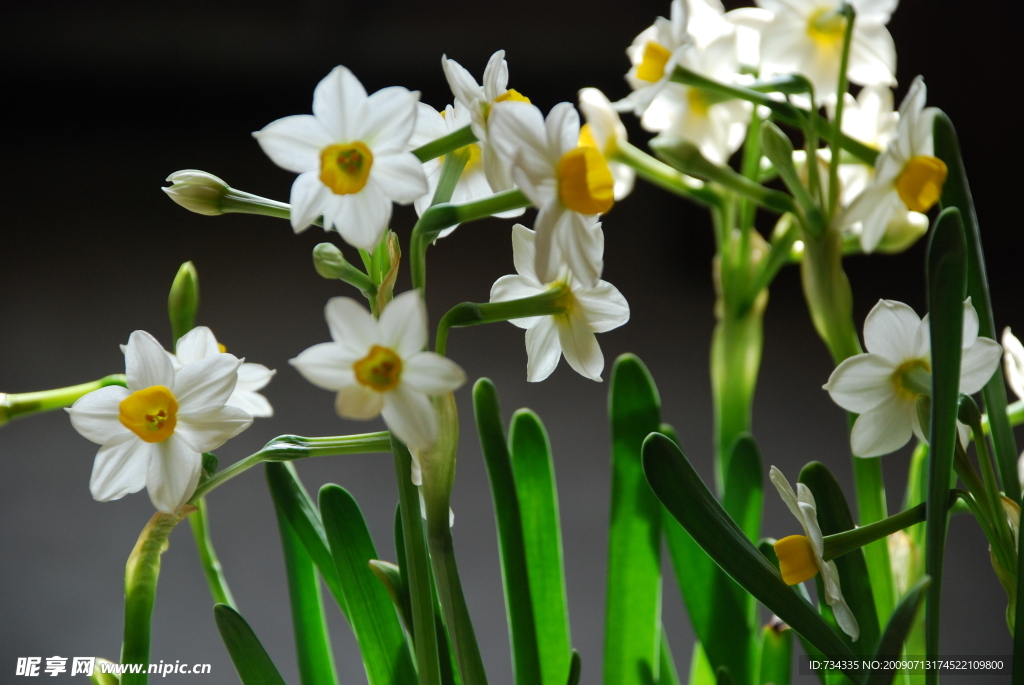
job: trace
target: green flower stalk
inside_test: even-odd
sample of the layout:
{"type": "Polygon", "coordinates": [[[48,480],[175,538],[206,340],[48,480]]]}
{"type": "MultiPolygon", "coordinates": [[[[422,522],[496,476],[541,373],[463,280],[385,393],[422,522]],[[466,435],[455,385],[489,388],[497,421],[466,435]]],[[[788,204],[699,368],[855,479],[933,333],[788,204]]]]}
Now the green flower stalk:
{"type": "Polygon", "coordinates": [[[0,393],[0,427],[14,419],[70,406],[81,397],[98,389],[114,385],[126,387],[126,379],[124,374],[112,374],[98,380],[69,387],[26,393],[0,393]]]}

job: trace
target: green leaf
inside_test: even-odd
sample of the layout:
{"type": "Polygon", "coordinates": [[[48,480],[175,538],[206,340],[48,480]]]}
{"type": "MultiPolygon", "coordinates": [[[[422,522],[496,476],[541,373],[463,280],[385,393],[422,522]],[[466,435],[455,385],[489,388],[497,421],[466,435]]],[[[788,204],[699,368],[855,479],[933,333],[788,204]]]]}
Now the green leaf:
{"type": "Polygon", "coordinates": [[[407,630],[411,622],[411,617],[407,609],[407,592],[400,569],[397,565],[381,560],[370,560],[369,565],[371,570],[384,587],[392,601],[394,606],[407,630]]]}
{"type": "Polygon", "coordinates": [[[757,541],[760,536],[761,515],[763,502],[763,485],[762,462],[758,446],[750,434],[742,434],[732,445],[728,471],[726,475],[725,490],[722,504],[727,513],[733,518],[751,541],[757,541]]]}
{"type": "MultiPolygon", "coordinates": [[[[915,621],[916,616],[925,596],[925,591],[931,582],[929,576],[923,576],[905,595],[893,613],[882,637],[875,658],[899,658],[905,641],[915,621]]],[[[897,670],[890,670],[876,669],[871,671],[868,678],[867,685],[891,685],[896,675],[897,670]]]]}
{"type": "MultiPolygon", "coordinates": [[[[948,174],[940,201],[942,207],[957,207],[964,223],[967,264],[967,292],[979,317],[979,335],[999,341],[995,326],[979,225],[964,166],[955,129],[946,114],[939,111],[934,118],[933,129],[935,154],[947,164],[948,174]]],[[[1016,467],[1018,453],[1011,425],[1006,415],[1007,401],[1003,371],[1000,365],[983,389],[984,404],[991,421],[992,434],[1004,491],[1012,499],[1019,501],[1021,496],[1016,467]]]]}
{"type": "Polygon", "coordinates": [[[689,685],[715,685],[716,680],[714,670],[709,662],[700,642],[695,640],[691,660],[691,667],[688,681],[689,685]]]}
{"type": "Polygon", "coordinates": [[[569,675],[567,681],[567,685],[578,685],[580,679],[582,666],[581,662],[581,658],[578,652],[574,648],[571,654],[569,675]]]}
{"type": "Polygon", "coordinates": [[[792,630],[781,624],[774,623],[764,627],[762,634],[760,670],[758,685],[789,685],[791,678],[792,648],[792,630]]]}
{"type": "Polygon", "coordinates": [[[323,523],[348,611],[348,617],[359,646],[370,685],[389,685],[415,682],[417,677],[408,644],[390,597],[369,566],[369,561],[378,557],[365,522],[357,504],[350,494],[340,486],[329,484],[320,489],[319,502],[323,523]]]}
{"type": "MultiPolygon", "coordinates": [[[[810,604],[784,582],[775,566],[749,541],[744,533],[728,515],[703,482],[685,456],[671,440],[660,434],[652,434],[643,442],[644,468],[648,481],[664,505],[711,558],[738,583],[769,609],[829,657],[848,659],[854,655],[842,639],[827,625],[810,604]]],[[[863,683],[864,673],[852,670],[847,673],[855,683],[863,683]]]]}
{"type": "Polygon", "coordinates": [[[619,685],[647,685],[643,673],[657,673],[661,622],[661,581],[660,564],[662,507],[644,479],[642,460],[642,443],[647,434],[658,430],[660,419],[660,401],[652,378],[643,363],[634,355],[622,355],[616,361],[611,375],[609,407],[612,438],[612,491],[605,629],[604,682],[619,685]]]}
{"type": "Polygon", "coordinates": [[[242,616],[229,606],[217,603],[213,609],[216,624],[240,679],[244,685],[285,685],[285,682],[251,628],[242,616]]]}
{"type": "MultiPolygon", "coordinates": [[[[851,649],[860,655],[870,655],[874,653],[880,634],[879,623],[866,562],[861,549],[856,549],[835,559],[843,594],[859,625],[860,633],[857,642],[849,642],[849,637],[843,634],[843,638],[848,641],[851,649]]],[[[811,462],[802,469],[798,480],[809,488],[815,499],[818,521],[823,535],[828,536],[854,529],[855,525],[847,502],[841,488],[829,470],[820,462],[811,462]]]]}
{"type": "Polygon", "coordinates": [[[348,614],[337,571],[327,543],[327,538],[317,509],[299,479],[293,464],[287,463],[267,463],[265,467],[268,485],[277,510],[282,512],[306,550],[346,618],[348,614]]]}
{"type": "Polygon", "coordinates": [[[513,414],[509,432],[509,443],[517,493],[519,497],[530,588],[542,674],[544,684],[561,685],[565,680],[571,661],[571,643],[557,490],[550,446],[544,426],[538,416],[530,410],[522,409],[513,414]]]}
{"type": "MultiPolygon", "coordinates": [[[[480,379],[474,386],[473,397],[477,428],[491,487],[498,534],[499,549],[514,668],[515,682],[520,685],[536,685],[542,682],[541,658],[536,627],[521,509],[508,445],[505,436],[495,386],[487,379],[480,379]]],[[[559,680],[564,679],[564,672],[559,680]]]]}
{"type": "MultiPolygon", "coordinates": [[[[929,444],[930,452],[928,495],[928,516],[926,524],[926,574],[931,577],[925,616],[927,658],[936,658],[939,652],[940,606],[944,549],[948,520],[947,499],[957,432],[955,424],[959,405],[959,383],[962,351],[963,303],[966,293],[966,246],[961,216],[956,208],[947,208],[938,217],[928,246],[927,265],[928,302],[932,368],[932,385],[929,444]]],[[[938,683],[938,670],[931,670],[926,673],[927,683],[938,683]]]]}
{"type": "Polygon", "coordinates": [[[328,630],[324,612],[319,579],[313,563],[301,541],[292,528],[281,508],[275,507],[281,538],[287,574],[299,672],[302,685],[337,685],[337,678],[328,630]]]}

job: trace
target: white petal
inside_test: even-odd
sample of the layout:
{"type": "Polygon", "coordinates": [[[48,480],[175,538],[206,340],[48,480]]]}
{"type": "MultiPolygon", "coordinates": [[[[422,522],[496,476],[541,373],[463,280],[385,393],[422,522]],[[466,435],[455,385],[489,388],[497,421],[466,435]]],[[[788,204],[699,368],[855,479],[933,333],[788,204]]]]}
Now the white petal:
{"type": "Polygon", "coordinates": [[[971,348],[963,353],[961,364],[960,385],[960,392],[969,395],[980,391],[985,384],[990,380],[998,367],[1002,354],[1002,349],[1000,345],[989,338],[979,337],[971,348]]]}
{"type": "Polygon", "coordinates": [[[198,326],[189,331],[178,340],[175,346],[175,355],[182,366],[220,353],[218,343],[212,331],[207,326],[198,326]]]}
{"type": "Polygon", "coordinates": [[[90,492],[96,501],[106,501],[118,499],[126,495],[140,490],[146,485],[146,475],[153,445],[144,442],[132,434],[127,434],[117,441],[109,443],[99,450],[95,459],[90,480],[90,492]]]}
{"type": "Polygon", "coordinates": [[[626,300],[615,286],[605,281],[599,281],[594,288],[582,288],[574,291],[575,304],[579,310],[579,314],[587,323],[590,329],[596,333],[603,333],[621,326],[628,322],[630,314],[629,306],[626,300]]]}
{"type": "MultiPolygon", "coordinates": [[[[537,284],[533,281],[518,275],[507,275],[500,278],[495,282],[490,291],[490,302],[501,302],[531,297],[545,292],[546,288],[537,284]]],[[[519,328],[528,329],[534,326],[540,317],[524,317],[526,318],[511,319],[508,321],[519,328]]]]}
{"type": "Polygon", "coordinates": [[[350,245],[369,251],[373,250],[380,241],[392,215],[392,202],[372,175],[361,191],[348,195],[332,195],[324,212],[326,225],[332,226],[350,245]]]}
{"type": "Polygon", "coordinates": [[[845,410],[857,413],[866,412],[884,403],[894,396],[895,388],[892,378],[896,368],[893,363],[877,354],[867,353],[853,356],[843,361],[833,372],[824,388],[828,391],[833,401],[845,410]]]}
{"type": "Polygon", "coordinates": [[[483,97],[483,90],[469,72],[458,63],[444,56],[442,56],[442,65],[444,73],[454,96],[466,106],[472,109],[483,97]]]}
{"type": "Polygon", "coordinates": [[[544,118],[540,110],[533,105],[521,102],[506,101],[493,106],[489,121],[489,140],[505,163],[520,167],[526,173],[530,186],[536,186],[544,179],[553,178],[559,155],[548,148],[544,118]]]}
{"type": "Polygon", "coordinates": [[[165,386],[173,391],[175,379],[174,370],[166,352],[157,340],[150,334],[144,331],[136,331],[131,334],[125,350],[127,385],[129,390],[133,392],[157,385],[165,386]]]}
{"type": "Polygon", "coordinates": [[[272,406],[264,396],[256,392],[251,391],[239,390],[236,386],[236,389],[229,398],[226,406],[238,408],[253,417],[269,417],[273,416],[273,410],[272,406]]]}
{"type": "Polygon", "coordinates": [[[410,290],[394,298],[384,309],[379,321],[379,328],[381,344],[395,351],[403,360],[421,351],[427,344],[427,328],[426,309],[419,290],[410,290]]]}
{"type": "MultiPolygon", "coordinates": [[[[359,359],[354,357],[338,343],[330,342],[315,345],[307,349],[289,361],[306,380],[319,387],[329,390],[337,390],[347,385],[354,383],[353,363],[359,359]]],[[[368,352],[369,348],[364,348],[363,356],[368,352]]]]}
{"type": "Polygon", "coordinates": [[[410,91],[404,87],[394,86],[381,89],[368,97],[365,109],[365,120],[356,123],[351,138],[366,142],[375,156],[375,163],[378,154],[393,154],[405,151],[417,119],[417,105],[420,93],[410,91]]]}
{"type": "Polygon", "coordinates": [[[802,522],[803,520],[798,504],[797,496],[792,487],[779,468],[772,466],[770,469],[770,479],[778,492],[781,498],[796,519],[802,522]]]}
{"type": "Polygon", "coordinates": [[[538,280],[542,283],[546,284],[554,282],[558,278],[560,267],[562,262],[560,244],[558,233],[564,230],[572,230],[570,226],[573,212],[567,209],[556,200],[540,207],[534,223],[536,232],[535,245],[536,254],[535,261],[535,270],[538,280]]]}
{"type": "Polygon", "coordinates": [[[579,115],[572,103],[563,102],[554,106],[549,113],[545,123],[547,147],[552,154],[562,155],[578,146],[580,124],[579,115]]]}
{"type": "Polygon", "coordinates": [[[901,401],[894,395],[890,400],[858,416],[851,433],[851,447],[854,455],[862,457],[872,457],[885,455],[900,449],[909,441],[913,431],[913,419],[916,414],[914,402],[901,401]]]}
{"type": "Polygon", "coordinates": [[[374,390],[357,382],[352,382],[339,388],[336,398],[335,405],[336,413],[341,417],[349,419],[366,420],[374,418],[380,414],[384,403],[384,394],[374,390]]]}
{"type": "Polygon", "coordinates": [[[438,431],[438,418],[426,394],[401,384],[385,394],[383,408],[381,412],[390,430],[411,449],[418,450],[429,449],[435,441],[438,431]]]}
{"type": "Polygon", "coordinates": [[[1002,338],[1002,344],[1005,351],[1004,364],[1006,379],[1018,399],[1024,399],[1024,346],[1012,333],[1008,326],[1004,330],[1002,338]]]}
{"type": "Polygon", "coordinates": [[[964,302],[963,306],[962,341],[962,349],[965,350],[973,346],[977,339],[980,325],[978,315],[972,304],[971,298],[969,296],[964,302]]]}
{"type": "Polygon", "coordinates": [[[208,452],[218,448],[231,438],[248,428],[253,422],[252,416],[237,406],[221,406],[194,412],[179,412],[177,424],[174,434],[175,438],[182,440],[192,449],[198,452],[208,452]]]}
{"type": "Polygon", "coordinates": [[[276,370],[272,370],[260,364],[250,363],[242,363],[238,370],[238,380],[236,384],[236,391],[256,391],[261,389],[267,385],[276,373],[276,370]]]}
{"type": "Polygon", "coordinates": [[[291,210],[290,215],[290,222],[295,232],[300,233],[310,226],[320,215],[324,213],[332,194],[329,188],[320,180],[319,171],[309,171],[299,175],[292,184],[290,195],[291,210]]]}
{"type": "Polygon", "coordinates": [[[322,149],[340,139],[334,138],[317,118],[311,115],[295,115],[276,120],[253,134],[262,149],[275,164],[296,174],[320,169],[320,156],[322,149]]]}
{"type": "Polygon", "coordinates": [[[517,223],[512,228],[513,259],[516,271],[521,276],[541,286],[542,284],[537,277],[535,265],[536,259],[536,233],[523,225],[517,223]]]}
{"type": "Polygon", "coordinates": [[[181,412],[194,412],[209,408],[223,406],[233,391],[237,380],[237,371],[242,361],[232,355],[224,353],[219,354],[194,362],[183,367],[176,375],[174,391],[181,412]]]}
{"type": "Polygon", "coordinates": [[[562,355],[557,325],[553,316],[536,317],[534,324],[526,332],[525,340],[528,357],[527,382],[539,382],[544,380],[555,370],[562,355]]]}
{"type": "Polygon", "coordinates": [[[508,69],[506,60],[504,58],[505,50],[497,50],[489,59],[485,69],[482,83],[484,91],[484,95],[490,102],[506,92],[508,80],[508,69]]]}
{"type": "Polygon", "coordinates": [[[564,216],[563,223],[556,228],[556,236],[562,257],[573,273],[585,287],[595,287],[603,269],[604,238],[600,223],[595,223],[595,217],[583,215],[573,211],[567,211],[564,216]]]}
{"type": "Polygon", "coordinates": [[[863,85],[895,85],[896,50],[892,37],[883,24],[858,21],[855,25],[853,39],[850,51],[848,76],[852,82],[863,85]]]}
{"type": "Polygon", "coordinates": [[[173,437],[155,444],[149,464],[146,480],[147,489],[152,502],[156,508],[165,513],[172,513],[180,506],[185,503],[195,490],[201,470],[202,456],[194,451],[183,441],[173,437]]]}
{"type": "Polygon", "coordinates": [[[366,308],[350,297],[334,297],[329,300],[325,307],[325,317],[332,339],[348,353],[353,361],[363,358],[372,346],[382,342],[377,322],[366,308]]]}
{"type": "MultiPolygon", "coordinates": [[[[487,181],[495,193],[516,187],[509,167],[511,162],[502,158],[494,148],[491,142],[481,142],[481,160],[487,181]]],[[[517,209],[495,215],[501,217],[519,216],[526,210],[517,209]]]]}
{"type": "Polygon", "coordinates": [[[864,325],[864,336],[865,346],[868,351],[881,356],[897,365],[914,358],[914,342],[921,319],[908,305],[892,300],[879,300],[866,317],[864,325]]]}
{"type": "Polygon", "coordinates": [[[129,390],[120,386],[106,386],[80,397],[68,410],[73,427],[85,438],[95,443],[103,445],[120,440],[133,434],[119,421],[119,403],[131,394],[129,390]]]}
{"type": "Polygon", "coordinates": [[[863,224],[860,240],[864,253],[872,253],[884,235],[887,227],[895,213],[906,207],[891,184],[876,176],[876,181],[862,192],[850,205],[843,215],[846,219],[843,223],[847,227],[859,221],[863,224]]]}
{"type": "Polygon", "coordinates": [[[572,368],[585,377],[601,382],[601,375],[604,365],[604,358],[596,338],[584,319],[578,315],[570,312],[568,316],[561,316],[556,319],[560,344],[564,356],[572,368]]]}
{"type": "Polygon", "coordinates": [[[826,586],[834,585],[834,594],[826,598],[826,602],[830,605],[837,622],[842,630],[855,642],[859,637],[859,625],[853,613],[843,598],[841,591],[838,572],[834,560],[827,563],[828,575],[824,574],[826,586]]]}
{"type": "Polygon", "coordinates": [[[401,384],[407,384],[413,389],[432,396],[454,391],[465,383],[466,377],[464,372],[456,363],[445,357],[434,353],[424,351],[415,354],[403,360],[403,367],[401,377],[401,384]]]}
{"type": "Polygon", "coordinates": [[[352,133],[366,117],[365,107],[367,98],[366,92],[359,80],[345,66],[337,66],[324,79],[319,82],[314,92],[312,111],[336,142],[348,142],[353,140],[352,133]]]}
{"type": "Polygon", "coordinates": [[[392,200],[401,204],[408,204],[427,193],[428,187],[426,177],[423,170],[423,166],[411,152],[399,152],[375,159],[371,173],[383,192],[392,200]]]}

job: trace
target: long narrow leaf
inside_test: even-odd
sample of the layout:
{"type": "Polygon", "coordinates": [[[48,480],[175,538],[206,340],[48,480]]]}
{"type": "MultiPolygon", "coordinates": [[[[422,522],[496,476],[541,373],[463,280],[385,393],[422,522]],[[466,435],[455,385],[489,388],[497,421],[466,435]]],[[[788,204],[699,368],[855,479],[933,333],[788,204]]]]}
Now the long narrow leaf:
{"type": "MultiPolygon", "coordinates": [[[[872,655],[878,642],[880,633],[879,622],[864,554],[859,548],[835,559],[840,578],[843,595],[855,616],[860,629],[859,640],[850,644],[852,650],[863,655],[872,655]]],[[[811,462],[800,472],[799,481],[807,486],[815,498],[818,520],[823,535],[832,535],[855,528],[850,509],[841,488],[829,470],[820,462],[811,462]]]]}
{"type": "Polygon", "coordinates": [[[216,624],[241,681],[243,685],[285,685],[285,682],[251,628],[241,615],[227,605],[218,604],[213,608],[216,624]]]}
{"type": "Polygon", "coordinates": [[[571,643],[557,490],[550,446],[546,432],[538,416],[530,410],[522,409],[513,414],[509,432],[509,442],[516,487],[521,507],[522,524],[538,647],[544,685],[561,685],[566,679],[571,659],[571,643]]]}
{"type": "Polygon", "coordinates": [[[543,682],[541,662],[531,589],[520,504],[511,458],[505,436],[495,386],[487,379],[480,379],[474,386],[473,398],[478,432],[491,487],[498,534],[500,557],[514,667],[515,682],[519,685],[536,685],[543,682]]]}
{"type": "Polygon", "coordinates": [[[369,561],[379,558],[358,505],[347,491],[336,485],[326,485],[320,490],[319,501],[324,527],[347,607],[349,620],[358,643],[370,685],[393,685],[397,683],[414,683],[417,678],[408,643],[389,595],[369,566],[369,561]]]}
{"type": "MultiPolygon", "coordinates": [[[[845,643],[823,620],[809,603],[784,583],[778,571],[747,538],[745,534],[729,516],[708,489],[680,449],[671,440],[660,434],[651,434],[644,442],[644,468],[648,480],[660,500],[711,558],[738,583],[769,609],[829,657],[848,659],[854,654],[845,643]]],[[[863,682],[864,675],[854,669],[846,673],[856,683],[863,682]]]]}
{"type": "MultiPolygon", "coordinates": [[[[979,318],[979,335],[999,341],[995,325],[979,225],[964,166],[955,129],[945,113],[939,112],[934,119],[933,128],[935,154],[947,164],[948,174],[941,198],[941,206],[959,208],[965,231],[967,264],[967,289],[979,318]]],[[[992,434],[1004,491],[1011,499],[1020,500],[1021,494],[1016,468],[1018,454],[1013,431],[1006,414],[1007,401],[1003,371],[1000,366],[983,389],[984,403],[991,421],[992,434]]]]}
{"type": "Polygon", "coordinates": [[[743,434],[737,438],[731,449],[731,455],[725,479],[725,489],[722,505],[753,543],[760,538],[761,515],[763,502],[763,483],[762,462],[758,446],[751,435],[743,434]]]}
{"type": "Polygon", "coordinates": [[[662,507],[644,479],[642,460],[642,443],[647,434],[658,430],[660,419],[660,401],[653,380],[643,363],[634,355],[622,355],[616,360],[611,376],[609,405],[612,437],[612,491],[605,629],[604,682],[619,685],[645,685],[644,673],[657,674],[661,619],[661,583],[660,564],[662,507]]]}
{"type": "MultiPolygon", "coordinates": [[[[924,575],[906,594],[897,607],[889,621],[878,647],[876,658],[880,660],[888,660],[899,659],[903,646],[912,627],[919,609],[925,597],[925,591],[930,583],[930,578],[924,575]]],[[[867,685],[891,685],[897,673],[897,670],[875,669],[869,675],[867,685]]]]}
{"type": "MultiPolygon", "coordinates": [[[[956,418],[958,413],[963,319],[963,303],[966,293],[966,246],[961,216],[956,208],[947,208],[941,213],[932,232],[927,255],[927,277],[932,370],[932,384],[930,426],[930,454],[926,532],[926,573],[931,577],[925,614],[927,658],[937,658],[939,647],[940,607],[944,550],[948,519],[947,500],[955,442],[957,438],[956,418]]],[[[938,670],[929,670],[925,676],[928,683],[938,683],[938,670]]]]}
{"type": "Polygon", "coordinates": [[[688,685],[715,685],[716,680],[714,671],[709,662],[700,642],[695,640],[691,658],[691,666],[688,681],[688,685]]]}
{"type": "Polygon", "coordinates": [[[320,582],[313,563],[301,541],[295,533],[283,512],[275,506],[279,526],[287,574],[299,672],[302,685],[336,685],[337,679],[320,589],[320,582]]]}

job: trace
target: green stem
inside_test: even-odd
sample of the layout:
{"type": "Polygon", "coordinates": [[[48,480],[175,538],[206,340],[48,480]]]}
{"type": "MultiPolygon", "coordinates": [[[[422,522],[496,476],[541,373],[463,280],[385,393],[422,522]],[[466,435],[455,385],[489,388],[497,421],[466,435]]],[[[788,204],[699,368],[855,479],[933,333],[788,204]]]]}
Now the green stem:
{"type": "MultiPolygon", "coordinates": [[[[863,528],[888,517],[882,467],[881,457],[863,458],[854,456],[853,463],[856,495],[860,524],[863,528]]],[[[887,621],[895,607],[897,599],[897,590],[892,573],[887,541],[883,539],[869,544],[864,547],[865,560],[867,564],[877,613],[881,622],[887,621]]]]}
{"type": "Polygon", "coordinates": [[[609,159],[629,166],[634,169],[641,178],[663,189],[706,206],[715,207],[721,205],[722,199],[716,191],[699,180],[689,177],[624,140],[616,141],[614,149],[609,152],[609,159]]]}
{"type": "Polygon", "coordinates": [[[433,205],[424,212],[414,227],[410,241],[410,270],[414,288],[424,289],[426,272],[425,259],[426,248],[446,228],[462,223],[491,216],[498,213],[531,206],[530,200],[517,189],[513,189],[471,202],[460,204],[441,203],[433,205]]]}
{"type": "Polygon", "coordinates": [[[348,436],[310,438],[290,435],[280,436],[272,440],[261,450],[231,465],[218,473],[197,488],[189,502],[193,504],[200,498],[225,482],[260,463],[267,462],[285,462],[303,458],[391,452],[390,434],[386,431],[348,436]]]}
{"type": "Polygon", "coordinates": [[[542,293],[531,297],[500,302],[482,303],[465,302],[455,306],[444,315],[438,325],[436,337],[435,352],[445,356],[448,332],[450,328],[463,327],[530,317],[563,314],[567,311],[566,297],[571,294],[567,284],[559,284],[542,293]]]}
{"type": "Polygon", "coordinates": [[[169,534],[182,519],[195,509],[186,504],[172,514],[156,512],[143,530],[126,564],[125,577],[125,608],[124,631],[121,655],[121,664],[143,664],[142,673],[123,673],[120,685],[146,685],[148,678],[146,667],[149,661],[150,649],[151,620],[160,568],[160,557],[167,548],[169,534]]]}
{"type": "Polygon", "coordinates": [[[759,264],[749,292],[757,293],[769,286],[781,268],[791,261],[791,251],[800,234],[795,215],[788,213],[780,217],[773,232],[771,247],[768,257],[759,264]]]}
{"type": "Polygon", "coordinates": [[[422,162],[428,161],[470,144],[478,142],[476,135],[472,132],[471,126],[468,125],[413,150],[412,153],[422,162]]]}
{"type": "Polygon", "coordinates": [[[980,436],[974,441],[982,474],[983,484],[991,506],[993,507],[992,514],[999,539],[993,542],[997,552],[1002,546],[1003,560],[1012,565],[1003,567],[1010,570],[1015,562],[1014,541],[1003,508],[998,480],[987,440],[982,433],[981,424],[981,412],[974,400],[969,395],[961,395],[959,418],[970,426],[975,435],[980,436]]]}
{"type": "Polygon", "coordinates": [[[195,541],[201,565],[215,603],[224,604],[237,609],[223,572],[223,569],[215,552],[209,530],[209,523],[205,497],[200,497],[193,502],[197,510],[188,516],[189,521],[195,541]]]}
{"type": "Polygon", "coordinates": [[[830,219],[835,216],[839,203],[839,187],[838,170],[840,158],[840,147],[838,143],[841,135],[841,126],[845,103],[845,96],[848,86],[847,75],[850,49],[855,18],[855,10],[849,3],[844,2],[839,12],[846,17],[846,24],[838,78],[837,97],[832,130],[831,155],[829,170],[829,190],[828,215],[830,219]]]}
{"type": "Polygon", "coordinates": [[[43,391],[12,394],[0,393],[0,427],[15,418],[41,413],[55,409],[69,406],[86,394],[107,386],[115,385],[126,387],[126,378],[124,374],[112,374],[98,380],[73,386],[43,391]]]}

